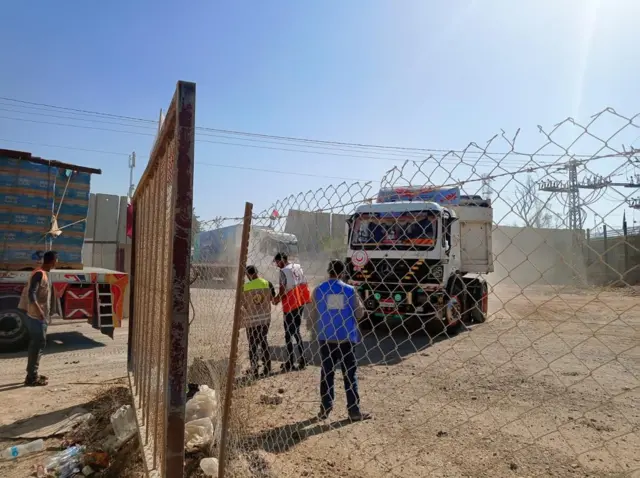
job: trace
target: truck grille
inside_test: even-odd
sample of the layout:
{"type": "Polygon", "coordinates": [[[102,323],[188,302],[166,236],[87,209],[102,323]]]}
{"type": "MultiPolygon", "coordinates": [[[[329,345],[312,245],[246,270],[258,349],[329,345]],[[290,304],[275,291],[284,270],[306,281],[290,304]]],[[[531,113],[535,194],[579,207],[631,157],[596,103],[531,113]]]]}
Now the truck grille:
{"type": "Polygon", "coordinates": [[[440,262],[435,260],[430,261],[419,259],[371,259],[366,265],[359,270],[356,270],[350,260],[347,261],[348,270],[350,278],[356,281],[363,281],[375,283],[398,284],[410,284],[441,283],[442,279],[442,266],[440,262]]]}

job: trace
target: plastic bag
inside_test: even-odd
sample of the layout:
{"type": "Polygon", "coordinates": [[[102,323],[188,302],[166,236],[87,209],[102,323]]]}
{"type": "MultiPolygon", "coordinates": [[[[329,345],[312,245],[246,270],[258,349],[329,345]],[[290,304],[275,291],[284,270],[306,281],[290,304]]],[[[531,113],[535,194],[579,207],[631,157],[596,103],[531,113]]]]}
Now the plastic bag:
{"type": "Polygon", "coordinates": [[[185,449],[190,452],[210,444],[213,440],[214,434],[213,421],[209,418],[200,418],[202,419],[193,420],[186,423],[185,428],[185,449]]]}
{"type": "Polygon", "coordinates": [[[186,402],[185,417],[185,421],[188,422],[204,418],[208,418],[214,421],[217,415],[217,407],[218,405],[215,391],[205,385],[202,385],[193,397],[186,402]]]}
{"type": "Polygon", "coordinates": [[[203,458],[200,463],[200,467],[203,471],[206,476],[212,476],[217,477],[218,473],[219,463],[217,458],[203,458]]]}

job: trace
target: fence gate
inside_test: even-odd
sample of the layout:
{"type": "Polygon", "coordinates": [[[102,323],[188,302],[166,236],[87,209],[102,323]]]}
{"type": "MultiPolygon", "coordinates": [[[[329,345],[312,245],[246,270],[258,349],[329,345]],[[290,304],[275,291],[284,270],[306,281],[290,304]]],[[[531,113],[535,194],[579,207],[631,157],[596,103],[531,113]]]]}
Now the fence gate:
{"type": "Polygon", "coordinates": [[[190,260],[194,155],[195,107],[196,94],[195,84],[180,81],[177,87],[146,167],[133,198],[133,238],[128,357],[128,371],[130,386],[132,390],[146,469],[149,476],[179,478],[183,476],[184,449],[184,415],[186,396],[186,385],[189,297],[189,264],[190,260]]]}

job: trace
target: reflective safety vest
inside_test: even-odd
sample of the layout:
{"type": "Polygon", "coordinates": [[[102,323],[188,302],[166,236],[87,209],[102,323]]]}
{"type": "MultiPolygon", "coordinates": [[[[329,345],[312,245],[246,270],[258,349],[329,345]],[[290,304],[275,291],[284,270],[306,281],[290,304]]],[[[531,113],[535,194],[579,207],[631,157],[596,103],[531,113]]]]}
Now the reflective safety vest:
{"type": "Polygon", "coordinates": [[[355,313],[357,306],[356,289],[338,279],[329,279],[318,286],[314,291],[314,302],[317,307],[318,319],[317,329],[318,333],[318,340],[322,341],[359,343],[360,335],[355,313]]]}
{"type": "Polygon", "coordinates": [[[262,325],[269,325],[271,318],[271,292],[268,281],[262,278],[258,278],[244,284],[243,320],[242,327],[250,327],[262,325]]]}
{"type": "Polygon", "coordinates": [[[303,306],[311,301],[310,291],[302,267],[298,264],[290,263],[280,270],[286,279],[285,290],[285,294],[282,300],[282,306],[284,314],[290,312],[303,306]]]}
{"type": "Polygon", "coordinates": [[[36,305],[30,302],[28,295],[31,280],[35,274],[39,272],[43,274],[38,288],[36,291],[36,300],[44,312],[45,316],[45,319],[49,319],[50,311],[51,285],[49,279],[48,273],[41,269],[35,269],[32,272],[27,283],[22,291],[18,307],[20,309],[26,311],[27,315],[33,318],[41,319],[40,313],[36,305]]]}

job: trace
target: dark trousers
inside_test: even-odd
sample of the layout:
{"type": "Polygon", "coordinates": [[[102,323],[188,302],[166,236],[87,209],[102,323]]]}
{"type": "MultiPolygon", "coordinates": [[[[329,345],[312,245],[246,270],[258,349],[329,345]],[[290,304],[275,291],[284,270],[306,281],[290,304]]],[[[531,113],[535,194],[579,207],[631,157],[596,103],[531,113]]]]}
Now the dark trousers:
{"type": "Polygon", "coordinates": [[[293,342],[295,340],[297,347],[300,361],[304,359],[304,352],[302,338],[300,330],[302,318],[304,310],[304,305],[298,308],[284,314],[284,320],[285,340],[288,356],[287,363],[291,364],[295,364],[295,356],[293,342]]]}
{"type": "Polygon", "coordinates": [[[334,342],[320,341],[321,369],[321,381],[320,385],[321,401],[322,410],[327,413],[332,410],[335,397],[334,385],[335,369],[340,362],[342,371],[345,391],[347,400],[347,408],[350,415],[356,414],[360,413],[360,400],[358,388],[357,373],[357,362],[354,350],[354,344],[350,342],[334,342]]]}
{"type": "Polygon", "coordinates": [[[34,380],[38,378],[39,362],[46,344],[47,323],[43,320],[36,319],[31,317],[27,317],[26,324],[30,339],[28,350],[27,377],[28,380],[34,380]]]}
{"type": "Polygon", "coordinates": [[[246,330],[247,338],[249,346],[249,356],[252,369],[257,369],[258,367],[259,360],[262,360],[263,366],[270,369],[271,365],[270,351],[268,341],[269,324],[261,325],[247,327],[246,330]]]}

